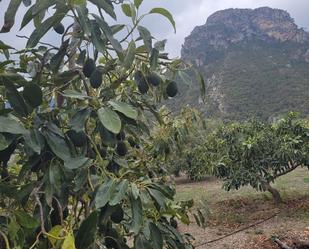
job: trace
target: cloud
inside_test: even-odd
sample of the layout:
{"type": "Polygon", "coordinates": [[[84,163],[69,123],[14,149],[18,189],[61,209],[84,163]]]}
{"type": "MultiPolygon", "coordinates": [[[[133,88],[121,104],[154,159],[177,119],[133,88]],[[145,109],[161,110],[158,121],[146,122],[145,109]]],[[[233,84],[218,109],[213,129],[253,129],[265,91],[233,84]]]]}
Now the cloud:
{"type": "MultiPolygon", "coordinates": [[[[155,7],[163,7],[169,10],[173,15],[177,25],[177,33],[175,34],[171,25],[165,18],[158,15],[151,15],[145,18],[142,24],[150,29],[150,30],[157,39],[168,39],[167,49],[170,54],[175,57],[180,55],[181,47],[186,36],[188,36],[195,26],[201,25],[205,24],[208,17],[216,11],[229,8],[255,8],[265,6],[287,10],[295,20],[298,25],[309,30],[309,21],[307,11],[309,7],[309,0],[224,0],[144,0],[139,13],[146,13],[151,9],[155,7]]],[[[17,28],[14,28],[14,32],[11,34],[1,34],[0,39],[13,45],[16,47],[21,47],[25,44],[25,40],[21,39],[16,39],[16,34],[29,35],[30,31],[33,27],[29,26],[26,29],[19,33],[17,28]]],[[[0,25],[2,25],[4,14],[8,1],[0,1],[0,25]]],[[[57,42],[58,38],[51,32],[43,38],[46,41],[53,42],[57,42]]],[[[18,12],[16,23],[20,24],[23,11],[24,9],[18,12]]],[[[121,16],[118,21],[124,23],[128,23],[128,18],[121,16]]],[[[117,12],[120,12],[119,7],[117,12]]]]}

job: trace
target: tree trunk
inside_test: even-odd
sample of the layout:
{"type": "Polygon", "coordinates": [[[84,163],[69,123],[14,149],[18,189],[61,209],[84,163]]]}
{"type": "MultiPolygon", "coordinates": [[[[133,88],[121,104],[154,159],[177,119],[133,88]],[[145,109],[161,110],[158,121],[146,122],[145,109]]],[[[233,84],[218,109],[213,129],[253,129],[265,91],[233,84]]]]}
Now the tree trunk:
{"type": "Polygon", "coordinates": [[[282,199],[280,195],[279,191],[272,187],[271,186],[268,182],[264,182],[264,185],[267,191],[269,191],[272,195],[273,198],[276,205],[278,205],[282,203],[282,199]]]}

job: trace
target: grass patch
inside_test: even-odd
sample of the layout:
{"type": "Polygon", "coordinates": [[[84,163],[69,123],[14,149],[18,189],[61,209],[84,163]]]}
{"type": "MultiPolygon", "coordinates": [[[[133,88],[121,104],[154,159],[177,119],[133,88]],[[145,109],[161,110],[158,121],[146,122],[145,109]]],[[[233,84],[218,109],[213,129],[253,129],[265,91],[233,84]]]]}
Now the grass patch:
{"type": "Polygon", "coordinates": [[[303,222],[309,222],[309,185],[305,179],[309,179],[309,177],[303,177],[309,174],[308,169],[300,168],[278,179],[273,185],[279,191],[285,203],[278,208],[274,205],[271,195],[266,192],[259,192],[250,187],[246,187],[228,192],[222,189],[222,182],[213,178],[208,178],[206,181],[194,183],[183,183],[177,185],[177,190],[176,201],[193,199],[198,207],[209,213],[208,218],[210,226],[236,227],[260,220],[280,210],[280,218],[290,218],[300,220],[303,222]]]}

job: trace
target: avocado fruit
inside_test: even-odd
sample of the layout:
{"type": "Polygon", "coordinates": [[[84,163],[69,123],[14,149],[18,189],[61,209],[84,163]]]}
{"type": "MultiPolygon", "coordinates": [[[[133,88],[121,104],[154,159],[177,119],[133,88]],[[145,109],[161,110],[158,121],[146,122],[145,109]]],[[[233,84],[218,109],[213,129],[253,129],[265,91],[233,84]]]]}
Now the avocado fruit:
{"type": "Polygon", "coordinates": [[[81,131],[82,132],[77,132],[74,130],[69,130],[67,133],[67,135],[76,147],[82,147],[86,144],[87,140],[86,134],[85,133],[81,131]]]}
{"type": "Polygon", "coordinates": [[[96,69],[95,63],[93,59],[89,58],[85,61],[83,68],[83,73],[87,78],[91,77],[92,74],[96,69]]]}
{"type": "Polygon", "coordinates": [[[119,174],[118,173],[120,169],[120,165],[113,161],[110,161],[107,166],[106,169],[110,172],[115,174],[119,174]]]}
{"type": "Polygon", "coordinates": [[[151,72],[146,78],[148,83],[156,87],[159,86],[162,80],[158,74],[154,72],[151,72]]]}
{"type": "Polygon", "coordinates": [[[141,94],[146,94],[148,92],[149,88],[149,86],[145,77],[141,71],[137,71],[134,76],[135,81],[137,85],[138,89],[141,94]]]}
{"type": "Polygon", "coordinates": [[[127,151],[127,147],[125,143],[121,141],[117,143],[116,152],[119,156],[124,156],[126,155],[128,150],[127,151]]]}
{"type": "Polygon", "coordinates": [[[95,88],[96,89],[100,87],[102,83],[102,73],[97,69],[95,69],[92,73],[90,77],[90,86],[91,84],[92,88],[95,88]]]}
{"type": "Polygon", "coordinates": [[[118,224],[123,220],[124,216],[124,212],[121,206],[122,205],[116,205],[114,208],[114,210],[112,214],[111,215],[111,219],[114,223],[118,224]]]}
{"type": "Polygon", "coordinates": [[[53,28],[54,29],[56,33],[61,34],[63,34],[65,30],[64,25],[61,23],[56,24],[53,28]]]}
{"type": "Polygon", "coordinates": [[[178,91],[177,83],[174,81],[172,81],[167,85],[166,90],[166,94],[170,97],[175,97],[177,95],[178,91]]]}
{"type": "Polygon", "coordinates": [[[116,240],[110,237],[106,237],[105,240],[105,244],[106,248],[110,249],[114,248],[112,249],[118,249],[119,247],[116,241],[114,241],[116,240]]]}

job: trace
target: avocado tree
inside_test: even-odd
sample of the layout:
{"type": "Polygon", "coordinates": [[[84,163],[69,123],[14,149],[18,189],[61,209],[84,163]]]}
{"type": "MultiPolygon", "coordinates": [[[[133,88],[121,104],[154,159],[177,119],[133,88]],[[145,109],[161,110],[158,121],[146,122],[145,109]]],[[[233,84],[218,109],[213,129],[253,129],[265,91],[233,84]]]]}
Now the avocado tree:
{"type": "Polygon", "coordinates": [[[274,188],[271,185],[277,178],[290,172],[299,167],[309,165],[309,128],[307,124],[301,120],[299,120],[295,114],[291,113],[284,118],[272,124],[255,121],[251,121],[224,126],[212,135],[212,146],[215,150],[215,156],[211,157],[211,154],[206,152],[212,160],[213,173],[224,180],[224,188],[227,190],[234,189],[238,189],[243,186],[249,185],[257,190],[264,191],[270,191],[276,204],[282,203],[282,199],[279,192],[274,188]]]}
{"type": "Polygon", "coordinates": [[[177,92],[177,84],[173,79],[181,65],[179,61],[170,60],[164,50],[165,41],[155,41],[148,29],[140,25],[143,17],[152,14],[161,14],[175,26],[173,18],[167,10],[157,7],[142,15],[138,14],[143,0],[136,0],[132,3],[108,0],[42,0],[32,1],[10,0],[1,32],[9,32],[13,26],[16,13],[22,3],[27,7],[22,19],[21,29],[33,22],[35,28],[28,38],[26,47],[21,50],[13,49],[14,44],[6,44],[0,41],[0,58],[7,58],[0,63],[0,162],[0,248],[75,248],[79,249],[94,248],[192,248],[189,235],[180,234],[175,227],[175,219],[189,224],[188,212],[192,206],[192,202],[173,203],[175,189],[165,178],[163,172],[158,172],[153,178],[148,172],[155,170],[147,152],[152,140],[148,139],[150,122],[162,122],[162,118],[155,105],[162,99],[175,96],[177,92]],[[42,38],[48,32],[52,32],[60,38],[60,44],[42,42],[42,38]],[[132,21],[131,25],[124,25],[116,22],[116,13],[121,11],[132,21]],[[138,144],[141,139],[147,142],[138,144]],[[109,24],[112,19],[114,24],[109,24]]]}

